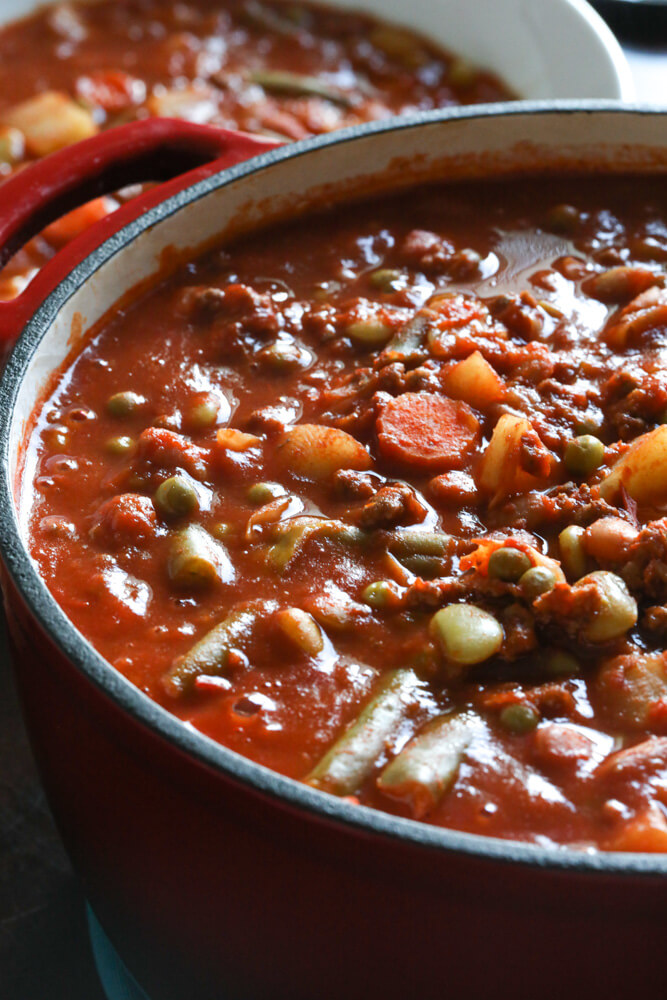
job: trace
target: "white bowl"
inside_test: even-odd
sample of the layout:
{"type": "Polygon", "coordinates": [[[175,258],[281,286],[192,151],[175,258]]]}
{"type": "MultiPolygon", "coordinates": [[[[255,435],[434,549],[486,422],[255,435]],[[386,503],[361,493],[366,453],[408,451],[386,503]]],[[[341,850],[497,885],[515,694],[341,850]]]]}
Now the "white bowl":
{"type": "MultiPolygon", "coordinates": [[[[435,42],[500,75],[520,97],[529,99],[584,98],[634,99],[634,87],[628,64],[614,35],[585,0],[408,0],[325,0],[328,6],[364,11],[385,19],[409,26],[435,42]]],[[[43,0],[0,0],[0,26],[43,7],[43,0]]]]}

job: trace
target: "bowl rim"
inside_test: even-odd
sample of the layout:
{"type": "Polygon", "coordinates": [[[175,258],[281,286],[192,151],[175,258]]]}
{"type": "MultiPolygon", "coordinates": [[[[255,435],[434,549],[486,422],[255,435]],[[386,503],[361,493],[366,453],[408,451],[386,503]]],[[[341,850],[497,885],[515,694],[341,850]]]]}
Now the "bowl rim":
{"type": "Polygon", "coordinates": [[[667,109],[649,105],[622,105],[616,101],[516,102],[425,112],[402,118],[369,123],[279,147],[185,187],[129,223],[89,254],[44,300],[24,328],[11,353],[0,382],[0,553],[7,575],[29,611],[78,675],[111,700],[118,709],[188,758],[284,808],[295,810],[312,820],[328,822],[340,828],[451,855],[463,855],[482,861],[570,873],[653,877],[667,873],[667,855],[578,850],[568,847],[546,847],[434,826],[349,803],[283,775],[238,754],[175,717],[119,673],[93,647],[66,616],[39,575],[22,536],[12,486],[10,455],[14,408],[26,369],[59,310],[99,268],[145,231],[208,194],[287,159],[298,159],[310,152],[389,131],[404,131],[432,124],[509,116],[594,114],[601,113],[667,117],[667,109]]]}
{"type": "MultiPolygon", "coordinates": [[[[594,98],[599,100],[606,99],[632,101],[636,99],[636,87],[629,61],[620,42],[603,17],[588,0],[550,0],[542,0],[545,8],[553,5],[557,29],[569,28],[580,32],[589,31],[588,48],[598,73],[603,72],[609,77],[605,95],[594,98]]],[[[20,11],[4,9],[11,0],[0,0],[0,31],[37,14],[44,8],[55,5],[59,0],[21,0],[20,11]]],[[[389,23],[402,23],[411,27],[411,18],[408,12],[404,18],[398,19],[390,13],[385,19],[389,23]]],[[[436,41],[441,48],[450,49],[444,36],[436,41]]],[[[383,16],[381,9],[368,11],[366,7],[365,12],[379,18],[383,16]]],[[[556,92],[542,99],[561,100],[556,92]]],[[[337,3],[333,5],[343,13],[347,12],[345,5],[340,7],[337,3]]],[[[503,70],[497,66],[493,71],[503,77],[503,70]]],[[[586,99],[581,92],[570,99],[586,99]]],[[[525,100],[537,100],[535,96],[527,94],[525,100]]],[[[88,4],[100,0],[86,0],[88,4]]]]}

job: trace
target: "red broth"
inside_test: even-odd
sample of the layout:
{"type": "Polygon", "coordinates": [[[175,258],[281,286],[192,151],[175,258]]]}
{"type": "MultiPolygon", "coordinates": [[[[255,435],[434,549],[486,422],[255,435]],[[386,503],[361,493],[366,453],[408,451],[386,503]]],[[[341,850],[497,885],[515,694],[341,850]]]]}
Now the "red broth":
{"type": "MultiPolygon", "coordinates": [[[[129,120],[163,116],[241,129],[290,141],[386,116],[453,105],[510,99],[513,95],[499,79],[436,47],[414,33],[361,14],[302,3],[278,3],[271,0],[99,0],[93,3],[56,3],[0,31],[0,177],[49,152],[129,120]]],[[[14,260],[0,279],[0,298],[12,298],[60,246],[115,207],[116,199],[100,199],[53,225],[14,260]]]]}
{"type": "Polygon", "coordinates": [[[72,621],[117,670],[177,716],[234,750],[294,778],[367,806],[475,833],[580,849],[667,850],[667,374],[666,222],[663,178],[532,179],[436,187],[302,221],[212,252],[105,322],[58,376],[28,444],[35,460],[29,515],[31,552],[50,590],[72,621]]]}

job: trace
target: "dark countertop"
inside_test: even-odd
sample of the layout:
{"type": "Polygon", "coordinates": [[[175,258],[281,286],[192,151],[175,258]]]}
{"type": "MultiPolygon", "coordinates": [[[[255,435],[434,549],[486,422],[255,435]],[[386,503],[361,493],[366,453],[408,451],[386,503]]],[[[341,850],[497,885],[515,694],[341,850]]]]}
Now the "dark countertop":
{"type": "Polygon", "coordinates": [[[104,1000],[89,949],[82,894],[64,852],[43,796],[20,715],[2,622],[0,641],[0,998],[6,1000],[104,1000]]]}
{"type": "MultiPolygon", "coordinates": [[[[86,927],[83,896],[63,850],[43,796],[21,719],[4,636],[0,631],[0,999],[8,1000],[105,1000],[93,963],[86,927]]],[[[644,49],[634,46],[625,49],[637,84],[637,101],[667,105],[667,49],[644,49]]]]}

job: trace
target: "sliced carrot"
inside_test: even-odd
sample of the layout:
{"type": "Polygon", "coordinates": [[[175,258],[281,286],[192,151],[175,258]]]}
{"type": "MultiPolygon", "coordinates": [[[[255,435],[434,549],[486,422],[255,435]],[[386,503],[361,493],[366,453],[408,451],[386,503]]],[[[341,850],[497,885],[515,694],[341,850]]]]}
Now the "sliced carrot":
{"type": "Polygon", "coordinates": [[[88,228],[108,215],[116,206],[116,202],[112,199],[105,196],[93,200],[81,206],[49,225],[42,234],[49,244],[58,249],[66,244],[88,228]]]}
{"type": "Polygon", "coordinates": [[[464,403],[443,396],[422,392],[418,393],[405,393],[387,403],[377,421],[378,440],[381,453],[386,459],[426,471],[439,471],[461,467],[479,439],[479,424],[471,409],[464,403]]]}

